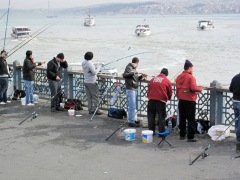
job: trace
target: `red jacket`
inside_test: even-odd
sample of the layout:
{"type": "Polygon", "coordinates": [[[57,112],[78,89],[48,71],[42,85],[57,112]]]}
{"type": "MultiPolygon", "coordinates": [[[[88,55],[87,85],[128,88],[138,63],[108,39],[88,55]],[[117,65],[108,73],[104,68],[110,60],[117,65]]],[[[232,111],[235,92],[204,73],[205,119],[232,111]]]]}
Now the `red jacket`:
{"type": "Polygon", "coordinates": [[[194,76],[189,72],[188,71],[184,71],[177,77],[176,82],[176,94],[178,99],[181,100],[196,101],[197,97],[196,91],[197,92],[201,92],[202,90],[202,88],[197,86],[196,84],[196,80],[194,76]]]}
{"type": "Polygon", "coordinates": [[[151,79],[148,88],[148,93],[147,95],[149,100],[157,100],[162,101],[166,103],[167,101],[171,99],[172,93],[172,87],[171,82],[167,79],[165,75],[161,73],[157,76],[151,79]]]}

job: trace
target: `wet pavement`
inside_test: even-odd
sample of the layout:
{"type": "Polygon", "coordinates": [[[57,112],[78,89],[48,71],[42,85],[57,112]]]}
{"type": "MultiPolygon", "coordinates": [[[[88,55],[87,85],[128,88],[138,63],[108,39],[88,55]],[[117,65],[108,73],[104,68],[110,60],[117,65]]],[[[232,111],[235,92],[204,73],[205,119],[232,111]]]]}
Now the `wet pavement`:
{"type": "Polygon", "coordinates": [[[204,159],[200,158],[192,165],[188,164],[213,142],[207,134],[197,135],[199,141],[194,143],[187,142],[187,140],[179,140],[178,132],[173,130],[166,140],[173,146],[171,147],[165,142],[162,147],[157,146],[161,139],[154,135],[152,143],[142,143],[141,132],[147,128],[136,128],[136,140],[130,142],[125,140],[124,132],[119,130],[106,142],[106,138],[124,123],[127,120],[121,120],[109,118],[106,114],[94,117],[92,122],[90,122],[91,117],[86,110],[77,111],[78,117],[69,117],[66,109],[64,112],[51,112],[49,104],[42,101],[33,107],[22,106],[20,101],[14,101],[6,105],[0,105],[0,179],[6,180],[19,179],[79,179],[98,179],[109,180],[128,179],[132,180],[147,179],[157,180],[166,179],[231,179],[240,179],[240,173],[239,169],[240,159],[233,159],[231,158],[239,155],[235,149],[235,136],[234,134],[222,141],[216,143],[208,150],[209,156],[204,159]],[[31,121],[33,111],[36,111],[37,117],[31,121]],[[18,124],[27,117],[29,117],[22,125],[18,124]]]}

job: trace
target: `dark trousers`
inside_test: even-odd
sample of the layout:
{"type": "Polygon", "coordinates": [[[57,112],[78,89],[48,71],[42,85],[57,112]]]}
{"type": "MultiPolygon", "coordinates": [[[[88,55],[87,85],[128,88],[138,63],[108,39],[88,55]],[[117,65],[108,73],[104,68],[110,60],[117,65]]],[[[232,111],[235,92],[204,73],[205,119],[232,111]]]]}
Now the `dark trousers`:
{"type": "Polygon", "coordinates": [[[60,106],[61,90],[61,81],[57,81],[48,79],[49,85],[51,92],[51,108],[55,108],[60,106]]]}
{"type": "Polygon", "coordinates": [[[195,120],[196,106],[196,102],[193,101],[179,100],[178,106],[179,110],[179,116],[180,120],[179,125],[180,133],[180,137],[185,137],[186,133],[186,121],[188,121],[187,138],[189,139],[193,139],[195,135],[195,120]]]}
{"type": "Polygon", "coordinates": [[[8,82],[8,77],[0,77],[0,102],[5,102],[6,104],[7,100],[7,96],[8,82]]]}
{"type": "Polygon", "coordinates": [[[151,131],[155,132],[155,119],[157,113],[158,115],[158,131],[160,132],[164,132],[165,130],[165,126],[166,108],[166,103],[162,102],[163,101],[153,100],[149,100],[148,103],[147,111],[148,123],[149,130],[153,130],[151,131]]]}

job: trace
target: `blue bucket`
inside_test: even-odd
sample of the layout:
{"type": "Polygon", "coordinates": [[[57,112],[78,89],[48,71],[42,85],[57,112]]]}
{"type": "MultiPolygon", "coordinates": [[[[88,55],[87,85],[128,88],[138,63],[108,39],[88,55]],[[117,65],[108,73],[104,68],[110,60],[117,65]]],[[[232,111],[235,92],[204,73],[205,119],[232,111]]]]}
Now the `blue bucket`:
{"type": "Polygon", "coordinates": [[[135,140],[136,130],[134,129],[126,129],[124,130],[125,136],[125,140],[128,141],[134,141],[135,140]]]}

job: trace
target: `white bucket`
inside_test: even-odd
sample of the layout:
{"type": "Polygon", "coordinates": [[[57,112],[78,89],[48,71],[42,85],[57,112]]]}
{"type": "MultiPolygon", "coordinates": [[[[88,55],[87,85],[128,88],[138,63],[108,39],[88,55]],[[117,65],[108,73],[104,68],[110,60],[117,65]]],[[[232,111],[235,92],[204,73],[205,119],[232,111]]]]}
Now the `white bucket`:
{"type": "Polygon", "coordinates": [[[153,140],[153,131],[151,130],[143,130],[142,133],[142,142],[145,143],[151,143],[153,140]]]}
{"type": "Polygon", "coordinates": [[[25,98],[21,98],[21,103],[22,105],[26,105],[26,98],[24,97],[25,98]]]}
{"type": "Polygon", "coordinates": [[[136,130],[134,129],[126,129],[124,130],[125,136],[125,140],[127,141],[131,141],[135,140],[136,130]]]}
{"type": "Polygon", "coordinates": [[[73,109],[69,109],[68,111],[68,115],[72,117],[73,116],[75,116],[75,110],[73,109]]]}

